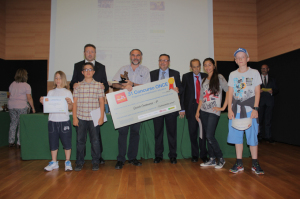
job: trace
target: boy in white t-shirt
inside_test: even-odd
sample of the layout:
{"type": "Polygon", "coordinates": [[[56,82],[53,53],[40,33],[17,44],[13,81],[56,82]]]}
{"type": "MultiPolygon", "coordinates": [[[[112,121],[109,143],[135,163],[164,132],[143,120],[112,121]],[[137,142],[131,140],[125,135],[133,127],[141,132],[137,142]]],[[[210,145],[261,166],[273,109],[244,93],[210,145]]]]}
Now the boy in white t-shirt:
{"type": "MultiPolygon", "coordinates": [[[[70,160],[71,151],[72,145],[72,128],[71,123],[69,117],[69,112],[66,113],[50,113],[48,118],[48,122],[49,142],[51,152],[52,160],[49,165],[44,168],[45,171],[51,171],[54,169],[58,169],[59,167],[57,159],[57,155],[59,144],[59,138],[63,145],[65,152],[66,159],[65,164],[65,171],[72,171],[72,166],[70,160]]],[[[67,88],[67,82],[65,73],[61,71],[56,71],[54,78],[54,89],[48,92],[47,96],[64,96],[68,104],[68,110],[72,110],[73,103],[73,99],[72,94],[67,88]]],[[[40,102],[43,104],[44,97],[40,97],[40,102]]]]}
{"type": "Polygon", "coordinates": [[[228,108],[229,126],[229,130],[227,142],[233,144],[235,144],[237,160],[235,164],[229,171],[233,173],[236,173],[244,170],[242,161],[243,143],[243,139],[244,131],[238,130],[232,127],[232,119],[237,118],[252,118],[252,124],[249,128],[245,130],[246,137],[247,139],[247,143],[250,147],[251,154],[252,158],[252,170],[257,174],[264,174],[264,172],[261,168],[257,160],[258,154],[258,141],[257,137],[258,131],[258,111],[260,96],[260,85],[262,82],[258,71],[247,66],[247,62],[249,61],[249,55],[246,49],[240,48],[234,53],[235,61],[239,67],[237,70],[230,73],[228,84],[229,88],[228,95],[228,108]]]}

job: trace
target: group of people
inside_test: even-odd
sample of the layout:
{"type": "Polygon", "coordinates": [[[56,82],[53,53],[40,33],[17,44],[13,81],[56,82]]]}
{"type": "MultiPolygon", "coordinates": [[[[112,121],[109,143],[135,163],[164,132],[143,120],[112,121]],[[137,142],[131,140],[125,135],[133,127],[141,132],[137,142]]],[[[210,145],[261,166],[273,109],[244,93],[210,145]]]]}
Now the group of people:
{"type": "MultiPolygon", "coordinates": [[[[159,69],[151,71],[141,64],[143,53],[138,49],[132,49],[129,54],[131,63],[120,68],[111,80],[120,82],[123,72],[128,72],[128,80],[124,83],[113,83],[112,88],[132,90],[136,86],[167,78],[174,77],[176,85],[174,91],[178,93],[182,110],[178,113],[180,118],[187,117],[192,153],[191,162],[197,162],[200,156],[203,162],[199,166],[213,166],[217,169],[223,168],[225,161],[221,149],[215,137],[215,132],[221,112],[225,110],[228,104],[229,128],[228,143],[235,144],[237,160],[230,172],[235,173],[244,170],[242,159],[244,131],[234,129],[231,125],[233,118],[252,118],[252,125],[245,131],[247,140],[252,156],[252,169],[257,174],[264,174],[257,160],[258,146],[258,113],[262,79],[258,71],[247,66],[249,55],[246,49],[240,48],[234,54],[235,61],[240,68],[230,74],[228,83],[222,75],[218,73],[215,61],[209,57],[202,62],[206,73],[200,73],[201,65],[200,60],[194,59],[190,61],[191,72],[184,74],[180,82],[180,72],[169,68],[171,57],[167,54],[161,54],[158,61],[159,69]],[[226,92],[224,104],[222,106],[222,90],[226,92]],[[207,140],[208,150],[205,145],[207,140]]],[[[105,70],[105,66],[95,61],[96,47],[88,43],[84,48],[85,60],[75,64],[73,75],[70,85],[73,96],[67,85],[66,75],[61,71],[56,72],[54,78],[54,89],[49,91],[47,96],[64,96],[67,102],[69,110],[73,111],[73,121],[77,134],[77,147],[75,172],[83,169],[87,134],[88,130],[91,143],[92,170],[99,170],[99,164],[106,163],[101,156],[103,149],[100,131],[100,127],[104,121],[104,99],[108,86],[105,70]],[[95,128],[89,112],[100,107],[101,116],[95,128]]],[[[48,171],[59,168],[57,157],[58,144],[60,138],[66,154],[65,171],[72,170],[70,159],[71,151],[72,127],[68,113],[50,113],[48,122],[49,140],[52,160],[44,169],[48,171]]],[[[163,142],[164,126],[166,124],[170,163],[177,164],[177,122],[178,112],[173,112],[153,119],[155,142],[155,156],[154,163],[158,164],[162,161],[164,148],[163,142]]],[[[122,169],[126,160],[126,153],[128,158],[128,163],[137,166],[142,166],[141,162],[136,159],[138,151],[140,123],[136,123],[131,125],[119,128],[118,153],[115,169],[122,169]],[[130,132],[129,145],[127,150],[127,139],[129,128],[130,132]]],[[[33,103],[30,99],[30,87],[25,82],[24,91],[34,111],[33,103]]],[[[15,82],[11,84],[9,92],[14,95],[11,88],[15,87],[20,90],[17,86],[22,82],[18,77],[15,82]]],[[[13,111],[11,103],[9,107],[12,116],[13,111]]],[[[45,98],[41,97],[39,102],[43,103],[45,98]]],[[[18,107],[20,113],[23,107],[18,107]]],[[[10,144],[15,141],[11,139],[10,144]]]]}

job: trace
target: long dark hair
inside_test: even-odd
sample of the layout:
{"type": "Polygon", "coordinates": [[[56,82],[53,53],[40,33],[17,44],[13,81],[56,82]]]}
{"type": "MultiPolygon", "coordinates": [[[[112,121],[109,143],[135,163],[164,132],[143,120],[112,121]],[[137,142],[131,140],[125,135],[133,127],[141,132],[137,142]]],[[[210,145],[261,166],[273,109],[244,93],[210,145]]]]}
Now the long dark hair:
{"type": "MultiPolygon", "coordinates": [[[[211,58],[206,58],[203,62],[203,66],[206,61],[210,61],[213,65],[214,67],[212,76],[209,83],[209,89],[211,93],[211,94],[216,95],[218,94],[219,90],[219,81],[217,67],[215,65],[215,61],[211,58]]],[[[207,77],[205,77],[202,82],[203,83],[204,83],[207,77]]]]}

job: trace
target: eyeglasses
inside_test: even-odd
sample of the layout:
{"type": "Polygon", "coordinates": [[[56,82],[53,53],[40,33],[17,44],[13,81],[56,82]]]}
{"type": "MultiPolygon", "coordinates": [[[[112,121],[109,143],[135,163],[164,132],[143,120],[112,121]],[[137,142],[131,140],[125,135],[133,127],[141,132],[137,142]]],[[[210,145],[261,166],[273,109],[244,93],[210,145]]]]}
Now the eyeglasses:
{"type": "Polygon", "coordinates": [[[168,62],[170,60],[159,60],[159,62],[168,62]]]}
{"type": "Polygon", "coordinates": [[[95,70],[91,68],[87,68],[89,69],[84,69],[82,70],[86,72],[90,71],[90,72],[95,70]]]}

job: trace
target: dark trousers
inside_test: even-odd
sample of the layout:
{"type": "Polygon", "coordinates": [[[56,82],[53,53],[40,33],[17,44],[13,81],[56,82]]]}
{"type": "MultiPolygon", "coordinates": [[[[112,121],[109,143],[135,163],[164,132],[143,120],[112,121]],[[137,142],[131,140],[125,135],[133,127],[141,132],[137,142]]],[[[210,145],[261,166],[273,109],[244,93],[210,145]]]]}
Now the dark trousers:
{"type": "Polygon", "coordinates": [[[199,136],[199,124],[195,118],[195,116],[197,109],[198,105],[195,99],[195,103],[193,105],[193,114],[188,116],[187,121],[188,119],[188,124],[190,139],[191,142],[192,156],[199,157],[199,147],[200,149],[200,158],[202,159],[207,158],[206,139],[205,135],[204,133],[202,140],[199,136]],[[198,142],[198,138],[199,140],[199,145],[198,142]]]}
{"type": "Polygon", "coordinates": [[[217,115],[212,113],[205,112],[200,110],[200,118],[202,123],[203,129],[203,133],[206,134],[206,138],[208,142],[208,153],[210,158],[222,158],[223,156],[222,152],[217,141],[215,137],[215,132],[220,116],[217,115]]]}
{"type": "Polygon", "coordinates": [[[260,103],[259,110],[259,123],[260,133],[258,135],[260,140],[261,139],[263,138],[263,132],[265,133],[264,136],[265,139],[270,139],[272,137],[271,132],[271,127],[272,111],[274,106],[273,105],[261,104],[260,103]]]}
{"type": "Polygon", "coordinates": [[[86,154],[86,148],[87,130],[89,133],[90,140],[91,144],[91,149],[92,161],[93,165],[95,163],[99,164],[101,155],[100,150],[101,146],[100,145],[100,127],[98,124],[95,128],[93,122],[94,121],[89,121],[77,119],[79,120],[78,127],[76,127],[77,137],[77,149],[76,160],[76,164],[84,164],[84,158],[86,154]]]}
{"type": "Polygon", "coordinates": [[[155,132],[155,157],[158,157],[163,158],[164,145],[163,144],[164,126],[164,122],[166,123],[166,127],[168,140],[169,148],[169,155],[168,153],[169,158],[177,157],[177,120],[178,112],[168,114],[153,119],[155,132]]]}
{"type": "Polygon", "coordinates": [[[131,160],[136,159],[136,158],[138,151],[139,142],[140,134],[139,136],[140,123],[136,123],[131,125],[123,127],[122,127],[118,129],[119,133],[118,144],[119,155],[117,156],[117,160],[120,161],[122,161],[124,163],[126,160],[125,155],[126,157],[127,145],[127,137],[129,128],[130,126],[130,133],[129,146],[127,155],[129,160],[131,160]]]}

